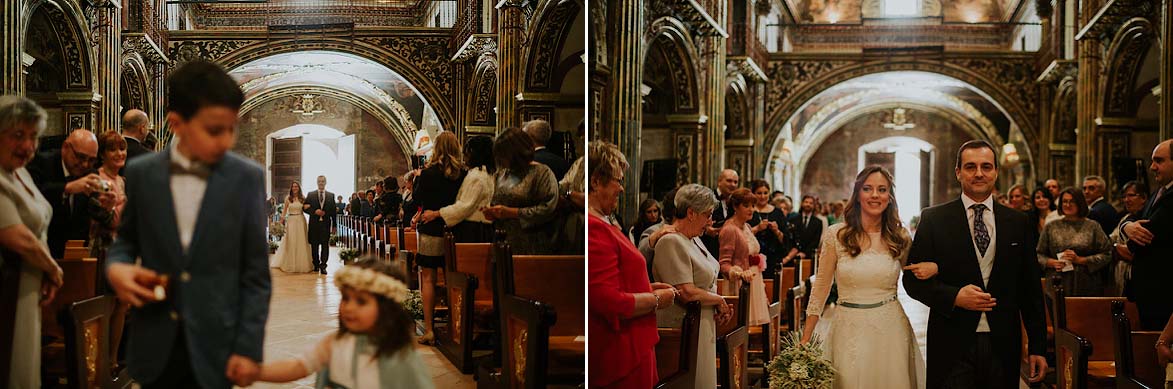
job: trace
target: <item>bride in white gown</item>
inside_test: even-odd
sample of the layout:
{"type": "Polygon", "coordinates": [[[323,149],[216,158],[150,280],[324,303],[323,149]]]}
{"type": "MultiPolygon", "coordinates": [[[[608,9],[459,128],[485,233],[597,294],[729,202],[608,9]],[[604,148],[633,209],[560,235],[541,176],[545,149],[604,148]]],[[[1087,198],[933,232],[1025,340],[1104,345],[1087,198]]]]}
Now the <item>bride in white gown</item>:
{"type": "MultiPolygon", "coordinates": [[[[842,389],[865,388],[925,388],[924,361],[908,318],[897,298],[898,281],[912,239],[900,223],[892,189],[892,175],[881,167],[873,166],[864,169],[857,177],[851,199],[845,210],[845,220],[828,228],[822,236],[818,269],[807,311],[808,318],[803,333],[803,343],[809,341],[821,317],[833,281],[837,283],[838,297],[837,305],[827,333],[821,335],[829,352],[828,356],[836,372],[833,388],[842,389]]],[[[936,263],[922,263],[906,267],[922,278],[928,278],[936,274],[936,263]]]]}
{"type": "Polygon", "coordinates": [[[270,267],[277,267],[287,273],[305,273],[314,270],[308,241],[306,217],[303,213],[304,196],[299,183],[293,182],[284,203],[284,215],[282,215],[285,225],[285,233],[276,253],[270,258],[270,267]]]}

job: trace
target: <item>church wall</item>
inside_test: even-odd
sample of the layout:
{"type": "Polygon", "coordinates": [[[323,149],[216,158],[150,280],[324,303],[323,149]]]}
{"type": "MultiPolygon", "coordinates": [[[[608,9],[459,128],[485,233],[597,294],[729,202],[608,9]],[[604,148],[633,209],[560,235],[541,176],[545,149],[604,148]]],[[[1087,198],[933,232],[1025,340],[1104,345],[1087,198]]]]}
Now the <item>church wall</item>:
{"type": "Polygon", "coordinates": [[[391,175],[401,175],[409,169],[409,162],[387,128],[373,116],[350,103],[325,96],[318,96],[319,100],[325,108],[326,112],[301,121],[298,115],[289,112],[290,108],[284,99],[274,100],[263,104],[243,115],[238,128],[237,141],[234,150],[264,165],[266,152],[266,137],[272,133],[299,124],[317,124],[333,128],[348,135],[357,134],[356,145],[357,188],[364,189],[373,185],[377,179],[391,175]]]}
{"type": "Polygon", "coordinates": [[[910,116],[917,127],[902,131],[885,130],[881,124],[887,120],[888,112],[878,112],[861,116],[850,121],[827,138],[817,150],[806,166],[801,185],[802,194],[813,194],[825,201],[834,201],[850,197],[855,177],[858,172],[858,149],[865,144],[891,136],[906,136],[924,140],[935,147],[933,168],[935,189],[930,196],[930,204],[935,204],[960,196],[960,187],[954,175],[954,166],[958,148],[966,141],[973,139],[962,128],[942,117],[919,111],[910,111],[910,116]]]}

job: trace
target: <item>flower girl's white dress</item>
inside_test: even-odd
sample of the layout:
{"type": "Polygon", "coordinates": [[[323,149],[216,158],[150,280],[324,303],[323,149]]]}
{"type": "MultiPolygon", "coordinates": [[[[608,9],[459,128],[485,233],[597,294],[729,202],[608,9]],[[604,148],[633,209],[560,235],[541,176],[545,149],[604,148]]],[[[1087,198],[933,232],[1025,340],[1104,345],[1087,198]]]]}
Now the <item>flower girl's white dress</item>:
{"type": "MultiPolygon", "coordinates": [[[[836,236],[847,223],[840,223],[829,227],[822,237],[818,271],[807,311],[807,315],[822,315],[832,280],[837,283],[839,303],[834,309],[834,314],[826,318],[830,322],[829,329],[819,336],[826,342],[829,359],[836,370],[834,389],[873,388],[925,388],[925,367],[913,330],[897,296],[899,278],[902,271],[901,262],[890,254],[879,233],[869,233],[870,247],[865,247],[858,256],[851,258],[836,236]]],[[[823,327],[824,319],[820,318],[819,327],[823,327]]]]}

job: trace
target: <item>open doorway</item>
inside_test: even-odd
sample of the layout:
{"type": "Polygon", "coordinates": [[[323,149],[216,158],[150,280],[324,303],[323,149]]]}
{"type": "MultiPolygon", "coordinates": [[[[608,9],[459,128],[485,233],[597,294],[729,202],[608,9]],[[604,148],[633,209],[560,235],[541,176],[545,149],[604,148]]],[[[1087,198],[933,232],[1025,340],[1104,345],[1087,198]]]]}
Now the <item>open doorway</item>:
{"type": "Polygon", "coordinates": [[[306,194],[316,189],[316,181],[319,174],[327,177],[327,190],[345,198],[355,191],[356,182],[355,177],[356,172],[355,151],[356,137],[326,126],[314,124],[299,124],[269,134],[266,138],[267,180],[271,195],[281,196],[287,191],[293,180],[300,182],[306,194]]]}
{"type": "Polygon", "coordinates": [[[903,136],[895,136],[877,140],[859,147],[858,170],[862,170],[865,166],[878,165],[883,167],[893,174],[894,190],[900,218],[905,225],[910,225],[913,218],[920,215],[921,209],[928,206],[932,182],[932,170],[935,147],[924,140],[903,136]]]}

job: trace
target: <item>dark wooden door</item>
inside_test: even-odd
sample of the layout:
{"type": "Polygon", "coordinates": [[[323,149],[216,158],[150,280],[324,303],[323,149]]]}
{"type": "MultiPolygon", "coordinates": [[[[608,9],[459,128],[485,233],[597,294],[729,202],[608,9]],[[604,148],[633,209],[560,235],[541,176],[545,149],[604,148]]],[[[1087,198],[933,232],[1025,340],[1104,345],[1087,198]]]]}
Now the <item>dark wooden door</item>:
{"type": "MultiPolygon", "coordinates": [[[[272,162],[271,166],[272,180],[272,196],[282,199],[287,194],[292,182],[300,179],[302,174],[302,137],[294,137],[296,138],[272,139],[272,162]]],[[[301,183],[303,193],[307,193],[305,187],[306,183],[301,183]]],[[[316,187],[316,183],[311,186],[316,187]]]]}

